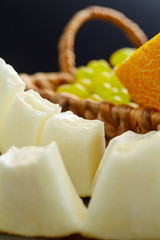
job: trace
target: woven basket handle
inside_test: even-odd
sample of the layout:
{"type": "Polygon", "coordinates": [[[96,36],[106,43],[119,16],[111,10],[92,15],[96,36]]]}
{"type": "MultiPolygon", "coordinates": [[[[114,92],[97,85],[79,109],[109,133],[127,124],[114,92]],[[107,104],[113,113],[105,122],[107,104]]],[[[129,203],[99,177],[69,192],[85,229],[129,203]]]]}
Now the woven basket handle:
{"type": "Polygon", "coordinates": [[[117,11],[110,8],[101,7],[97,6],[91,6],[87,8],[82,10],[75,14],[66,26],[62,35],[60,39],[58,47],[59,53],[59,64],[60,70],[64,72],[68,72],[72,74],[74,74],[76,70],[75,65],[75,55],[74,50],[75,38],[76,34],[80,28],[84,23],[93,19],[96,19],[110,22],[114,25],[120,28],[125,34],[129,40],[130,40],[134,47],[139,47],[144,44],[147,40],[147,37],[144,32],[140,29],[138,25],[126,17],[120,12],[117,11]]]}

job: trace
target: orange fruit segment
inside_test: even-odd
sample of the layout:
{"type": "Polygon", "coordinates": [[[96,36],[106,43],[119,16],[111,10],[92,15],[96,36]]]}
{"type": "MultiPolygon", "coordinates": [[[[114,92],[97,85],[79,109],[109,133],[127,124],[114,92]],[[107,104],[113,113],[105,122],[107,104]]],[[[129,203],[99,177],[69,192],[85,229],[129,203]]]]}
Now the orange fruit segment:
{"type": "Polygon", "coordinates": [[[128,90],[131,96],[132,100],[139,104],[141,106],[146,108],[150,108],[160,110],[160,33],[154,37],[138,49],[126,60],[115,69],[116,74],[122,83],[128,90]]]}

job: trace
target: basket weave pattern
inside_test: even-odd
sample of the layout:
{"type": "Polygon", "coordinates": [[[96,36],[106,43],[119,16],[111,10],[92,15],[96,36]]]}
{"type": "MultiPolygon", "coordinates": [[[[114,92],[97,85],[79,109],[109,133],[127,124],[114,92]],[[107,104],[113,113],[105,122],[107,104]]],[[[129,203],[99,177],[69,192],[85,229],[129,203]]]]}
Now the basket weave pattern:
{"type": "Polygon", "coordinates": [[[74,50],[75,36],[80,27],[87,21],[94,19],[108,21],[120,28],[135,47],[139,47],[144,44],[147,40],[146,36],[139,26],[127,18],[121,13],[113,9],[95,6],[91,6],[76,13],[66,26],[60,39],[58,47],[59,53],[59,64],[61,72],[57,73],[37,73],[32,75],[22,74],[20,75],[26,84],[26,89],[33,89],[39,92],[42,97],[46,98],[52,102],[60,104],[63,111],[71,110],[72,111],[79,116],[88,119],[98,119],[104,121],[105,125],[105,129],[106,143],[114,137],[128,130],[131,130],[137,133],[146,133],[152,130],[160,130],[160,112],[149,109],[139,108],[136,109],[126,105],[122,105],[116,106],[106,101],[100,102],[96,102],[88,99],[84,100],[70,94],[64,93],[57,94],[55,91],[58,86],[63,83],[72,83],[74,79],[74,75],[76,71],[75,62],[75,55],[74,50]]]}
{"type": "Polygon", "coordinates": [[[66,26],[62,35],[60,39],[58,48],[59,50],[59,62],[60,70],[66,72],[68,72],[74,74],[76,70],[75,67],[75,59],[74,48],[75,38],[76,34],[80,28],[84,23],[94,19],[105,21],[109,22],[121,29],[133,45],[135,47],[139,47],[144,44],[147,40],[147,38],[143,31],[140,29],[138,25],[123,15],[122,13],[110,8],[106,8],[97,6],[92,6],[87,8],[76,13],[66,26]]]}

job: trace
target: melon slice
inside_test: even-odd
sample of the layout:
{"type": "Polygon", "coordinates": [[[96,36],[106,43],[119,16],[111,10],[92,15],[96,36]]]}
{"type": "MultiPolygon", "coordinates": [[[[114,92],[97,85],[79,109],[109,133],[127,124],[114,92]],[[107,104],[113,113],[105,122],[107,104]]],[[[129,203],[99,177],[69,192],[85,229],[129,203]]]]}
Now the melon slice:
{"type": "Polygon", "coordinates": [[[0,151],[3,153],[7,151],[12,145],[19,147],[37,145],[44,125],[47,119],[51,116],[55,114],[60,112],[62,110],[58,104],[54,104],[43,98],[36,92],[31,90],[25,92],[19,93],[14,97],[6,113],[5,119],[2,123],[0,130],[0,151]]]}
{"type": "Polygon", "coordinates": [[[10,65],[6,64],[4,60],[1,57],[0,59],[0,124],[3,119],[5,115],[7,109],[9,105],[16,93],[23,92],[25,88],[25,84],[21,79],[15,70],[10,65]]]}
{"type": "Polygon", "coordinates": [[[49,118],[44,127],[40,141],[40,146],[44,146],[52,141],[56,141],[57,143],[63,160],[70,177],[79,195],[85,197],[91,195],[91,187],[92,181],[99,163],[102,157],[104,150],[105,146],[104,129],[104,125],[102,121],[96,120],[87,120],[79,117],[68,111],[68,112],[63,113],[52,116],[54,117],[49,118]]]}
{"type": "Polygon", "coordinates": [[[86,212],[86,209],[82,201],[77,194],[73,186],[67,173],[55,142],[52,142],[51,144],[45,147],[37,147],[35,146],[19,148],[15,147],[10,148],[6,153],[0,156],[0,231],[8,233],[32,237],[34,236],[53,237],[57,237],[69,235],[73,233],[79,232],[86,212]]]}
{"type": "Polygon", "coordinates": [[[99,239],[160,239],[160,157],[160,132],[154,131],[144,135],[140,135],[130,132],[128,132],[114,139],[110,143],[111,145],[106,150],[100,168],[97,173],[97,180],[95,184],[93,195],[91,200],[86,218],[84,224],[83,231],[85,235],[95,237],[99,239]]]}

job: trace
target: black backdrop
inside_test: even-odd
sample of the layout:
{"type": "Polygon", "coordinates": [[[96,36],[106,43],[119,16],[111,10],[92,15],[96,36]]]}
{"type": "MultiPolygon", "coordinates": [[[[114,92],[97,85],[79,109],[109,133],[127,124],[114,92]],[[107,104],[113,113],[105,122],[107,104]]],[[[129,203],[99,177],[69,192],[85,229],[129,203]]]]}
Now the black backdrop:
{"type": "MultiPolygon", "coordinates": [[[[160,32],[160,0],[89,0],[0,0],[0,55],[4,60],[15,68],[17,72],[22,72],[33,73],[39,71],[47,72],[50,71],[58,71],[58,66],[57,57],[58,59],[57,46],[58,40],[65,25],[73,15],[77,11],[90,5],[99,5],[113,8],[122,12],[128,17],[138,23],[145,32],[149,39],[159,32],[160,32]]],[[[83,65],[91,59],[99,59],[101,58],[108,59],[109,55],[116,49],[127,46],[131,46],[121,31],[107,23],[97,21],[93,21],[86,24],[81,28],[76,37],[76,43],[75,48],[77,65],[83,65]]]]}

